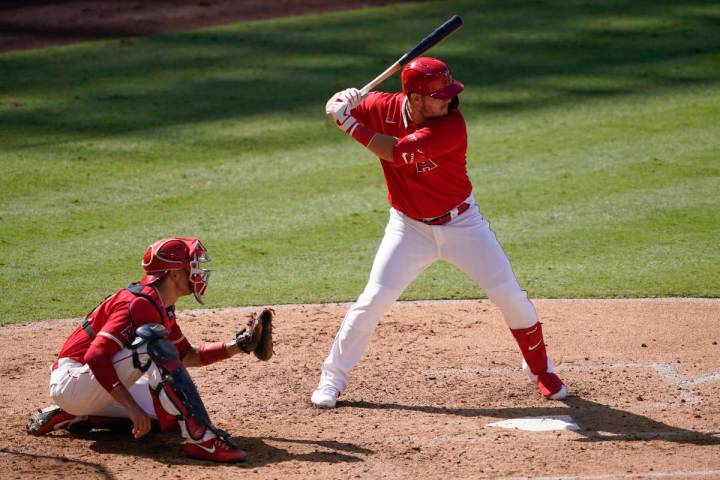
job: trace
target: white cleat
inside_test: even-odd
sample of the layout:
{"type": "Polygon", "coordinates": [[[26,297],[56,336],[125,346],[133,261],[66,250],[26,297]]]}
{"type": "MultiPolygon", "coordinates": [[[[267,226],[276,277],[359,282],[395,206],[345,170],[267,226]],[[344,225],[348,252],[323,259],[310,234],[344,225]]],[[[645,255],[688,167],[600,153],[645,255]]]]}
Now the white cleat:
{"type": "Polygon", "coordinates": [[[552,400],[562,400],[566,398],[568,394],[567,389],[562,381],[555,372],[554,366],[549,358],[548,361],[548,367],[546,372],[539,375],[534,375],[527,364],[523,359],[522,368],[532,383],[535,383],[540,394],[547,399],[552,400]]]}
{"type": "MultiPolygon", "coordinates": [[[[560,390],[555,393],[550,395],[551,396],[545,397],[551,400],[562,400],[566,398],[567,396],[567,390],[565,385],[563,384],[560,390]]],[[[554,375],[556,374],[552,374],[550,375],[554,375]]]]}
{"type": "Polygon", "coordinates": [[[319,386],[313,393],[311,397],[311,401],[314,406],[320,408],[335,408],[336,404],[337,398],[339,394],[338,390],[334,387],[330,386],[319,386]]]}

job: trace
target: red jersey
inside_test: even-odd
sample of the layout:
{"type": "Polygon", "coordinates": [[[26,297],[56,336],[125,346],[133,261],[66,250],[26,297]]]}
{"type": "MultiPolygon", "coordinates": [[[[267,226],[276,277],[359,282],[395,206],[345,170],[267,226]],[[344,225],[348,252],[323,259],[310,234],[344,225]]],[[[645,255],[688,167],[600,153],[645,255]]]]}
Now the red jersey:
{"type": "Polygon", "coordinates": [[[398,93],[371,92],[352,113],[362,123],[372,131],[399,138],[394,150],[393,162],[381,161],[388,189],[388,201],[397,210],[415,219],[432,218],[443,215],[460,204],[471,195],[472,185],[467,174],[466,162],[467,134],[465,121],[460,111],[456,107],[443,117],[429,119],[421,125],[414,125],[406,109],[406,95],[398,93]]]}
{"type": "MultiPolygon", "coordinates": [[[[171,333],[167,338],[176,346],[182,359],[186,354],[190,345],[175,321],[175,305],[164,308],[157,289],[152,286],[138,286],[137,291],[139,295],[127,289],[120,290],[105,300],[89,314],[85,323],[77,327],[64,344],[57,358],[69,358],[81,363],[89,365],[92,372],[100,383],[109,391],[120,382],[112,364],[112,357],[131,342],[138,327],[147,323],[160,323],[171,333]]],[[[52,369],[57,368],[57,360],[52,369]]]]}

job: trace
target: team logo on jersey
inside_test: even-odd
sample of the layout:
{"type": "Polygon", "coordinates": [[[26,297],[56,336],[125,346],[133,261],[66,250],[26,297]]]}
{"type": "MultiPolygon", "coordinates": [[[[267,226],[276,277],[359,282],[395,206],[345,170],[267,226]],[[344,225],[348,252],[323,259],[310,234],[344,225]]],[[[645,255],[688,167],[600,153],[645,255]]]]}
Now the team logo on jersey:
{"type": "Polygon", "coordinates": [[[401,156],[405,164],[413,163],[415,155],[413,151],[413,153],[401,152],[401,156]]]}
{"type": "Polygon", "coordinates": [[[416,167],[417,173],[423,173],[434,169],[438,166],[432,159],[429,160],[415,163],[416,167]]]}
{"type": "Polygon", "coordinates": [[[127,340],[129,340],[134,331],[134,326],[130,325],[121,330],[121,335],[127,340]]]}

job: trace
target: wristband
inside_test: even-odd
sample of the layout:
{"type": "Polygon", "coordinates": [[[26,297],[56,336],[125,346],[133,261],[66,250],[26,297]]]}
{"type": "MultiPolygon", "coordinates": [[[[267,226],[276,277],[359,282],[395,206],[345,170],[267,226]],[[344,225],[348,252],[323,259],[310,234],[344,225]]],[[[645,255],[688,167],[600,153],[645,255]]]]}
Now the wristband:
{"type": "Polygon", "coordinates": [[[365,147],[367,147],[376,133],[372,131],[366,127],[362,124],[358,122],[351,128],[348,132],[354,139],[360,143],[365,147]]]}
{"type": "Polygon", "coordinates": [[[217,342],[215,343],[206,343],[201,345],[199,349],[199,358],[202,365],[208,365],[224,359],[231,358],[225,346],[225,342],[217,342]]]}

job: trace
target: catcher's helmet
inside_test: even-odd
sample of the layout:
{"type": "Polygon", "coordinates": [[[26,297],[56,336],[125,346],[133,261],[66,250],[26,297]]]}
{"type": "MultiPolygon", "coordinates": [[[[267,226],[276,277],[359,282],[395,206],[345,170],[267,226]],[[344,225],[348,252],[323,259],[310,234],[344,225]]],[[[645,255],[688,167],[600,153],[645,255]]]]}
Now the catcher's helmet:
{"type": "Polygon", "coordinates": [[[189,269],[189,277],[195,299],[203,305],[203,296],[208,284],[211,271],[200,267],[200,263],[209,263],[211,259],[207,251],[198,238],[192,237],[172,237],[159,240],[149,246],[143,257],[142,266],[146,274],[139,282],[145,285],[149,285],[159,280],[170,270],[189,269]]]}
{"type": "Polygon", "coordinates": [[[410,62],[403,68],[401,76],[402,88],[403,93],[407,96],[411,93],[417,93],[439,99],[450,99],[456,96],[464,89],[464,85],[460,81],[453,80],[449,66],[440,60],[430,57],[418,57],[410,62]]]}

